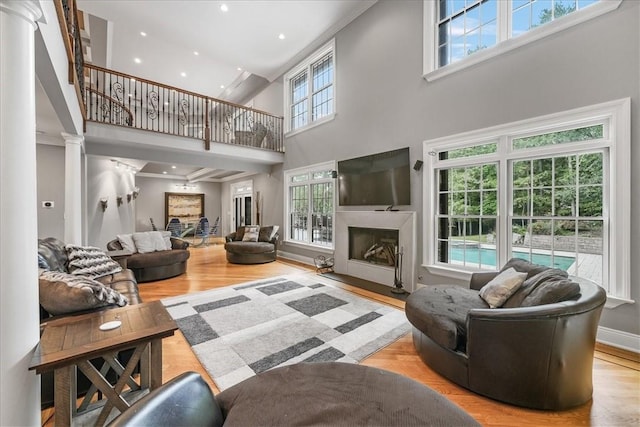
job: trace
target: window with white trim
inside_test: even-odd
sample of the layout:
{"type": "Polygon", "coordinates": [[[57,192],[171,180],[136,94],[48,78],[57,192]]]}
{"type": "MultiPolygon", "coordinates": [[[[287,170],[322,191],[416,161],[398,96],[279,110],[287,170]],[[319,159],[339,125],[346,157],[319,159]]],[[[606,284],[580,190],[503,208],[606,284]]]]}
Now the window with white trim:
{"type": "Polygon", "coordinates": [[[510,258],[515,257],[565,270],[570,274],[590,279],[604,287],[610,295],[625,301],[630,299],[629,264],[630,189],[628,181],[630,170],[630,103],[627,99],[430,141],[424,142],[426,224],[425,255],[427,268],[440,274],[453,271],[496,270],[510,258]]]}
{"type": "Polygon", "coordinates": [[[482,61],[590,19],[617,8],[622,0],[424,0],[424,73],[428,80],[442,76],[482,61]]]}
{"type": "Polygon", "coordinates": [[[285,117],[286,131],[290,132],[306,128],[331,119],[335,111],[335,43],[333,39],[300,64],[287,73],[284,78],[285,86],[285,117]]]}
{"type": "Polygon", "coordinates": [[[335,188],[332,174],[335,168],[335,162],[325,163],[289,171],[285,171],[285,192],[287,196],[286,213],[286,241],[311,245],[333,249],[333,228],[335,209],[335,188]]]}

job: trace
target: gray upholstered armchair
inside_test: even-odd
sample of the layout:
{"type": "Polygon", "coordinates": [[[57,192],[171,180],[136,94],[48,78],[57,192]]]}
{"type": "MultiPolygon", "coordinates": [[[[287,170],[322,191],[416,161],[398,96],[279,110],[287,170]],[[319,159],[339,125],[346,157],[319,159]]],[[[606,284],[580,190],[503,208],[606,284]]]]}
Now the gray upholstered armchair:
{"type": "Polygon", "coordinates": [[[271,262],[276,260],[277,254],[278,232],[279,226],[275,225],[273,226],[244,226],[238,227],[236,231],[227,235],[225,246],[227,260],[231,263],[240,264],[255,264],[271,262]],[[249,238],[248,229],[258,227],[258,232],[253,236],[249,238]]]}

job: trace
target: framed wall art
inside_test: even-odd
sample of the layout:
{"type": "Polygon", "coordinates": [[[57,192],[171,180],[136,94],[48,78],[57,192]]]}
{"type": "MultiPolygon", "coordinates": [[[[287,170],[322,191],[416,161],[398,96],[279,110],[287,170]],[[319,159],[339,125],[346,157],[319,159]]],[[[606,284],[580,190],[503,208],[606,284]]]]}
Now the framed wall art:
{"type": "Polygon", "coordinates": [[[165,227],[171,218],[178,218],[182,224],[196,223],[200,218],[204,216],[204,193],[177,193],[165,192],[165,227]]]}

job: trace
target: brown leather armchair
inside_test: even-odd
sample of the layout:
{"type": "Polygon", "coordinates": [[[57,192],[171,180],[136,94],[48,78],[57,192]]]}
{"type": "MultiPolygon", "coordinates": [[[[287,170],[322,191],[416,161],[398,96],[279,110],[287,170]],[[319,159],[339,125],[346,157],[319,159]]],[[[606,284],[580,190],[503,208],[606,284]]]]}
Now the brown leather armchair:
{"type": "Polygon", "coordinates": [[[406,300],[406,316],[413,325],[414,345],[423,361],[435,371],[457,384],[482,395],[511,404],[537,409],[560,410],[586,403],[592,396],[592,372],[596,333],[601,312],[606,300],[606,292],[592,281],[571,277],[581,287],[578,298],[555,303],[524,307],[506,308],[490,308],[478,297],[474,295],[498,273],[473,274],[469,289],[453,285],[434,285],[419,289],[406,300]],[[426,300],[435,296],[435,292],[443,292],[452,302],[452,311],[468,303],[467,313],[455,321],[459,336],[457,344],[448,347],[442,344],[442,339],[427,331],[433,323],[426,300]]]}

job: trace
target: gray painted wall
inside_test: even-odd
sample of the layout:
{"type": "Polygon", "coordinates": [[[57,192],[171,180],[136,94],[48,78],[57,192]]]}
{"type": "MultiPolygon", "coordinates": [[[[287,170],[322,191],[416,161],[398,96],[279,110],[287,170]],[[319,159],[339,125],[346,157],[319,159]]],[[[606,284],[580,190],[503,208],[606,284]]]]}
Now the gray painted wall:
{"type": "Polygon", "coordinates": [[[253,99],[253,108],[268,112],[273,115],[284,115],[284,101],[283,86],[282,82],[274,82],[253,99]]]}
{"type": "Polygon", "coordinates": [[[134,209],[137,201],[127,202],[126,195],[133,192],[134,186],[134,173],[114,168],[114,163],[108,158],[96,156],[87,156],[87,203],[86,207],[88,228],[88,245],[106,249],[106,243],[115,238],[117,234],[130,233],[134,232],[134,209]],[[108,206],[104,212],[101,207],[100,200],[103,196],[108,198],[108,206]],[[116,198],[120,194],[123,198],[123,203],[118,207],[116,198]]]}
{"type": "MultiPolygon", "coordinates": [[[[231,184],[238,182],[251,180],[253,183],[253,208],[255,212],[257,194],[259,191],[262,202],[260,225],[279,225],[282,229],[283,223],[283,206],[284,202],[283,197],[283,174],[281,165],[275,165],[270,174],[259,174],[236,180],[223,183],[222,196],[222,209],[223,215],[221,216],[223,235],[229,234],[231,227],[231,217],[232,211],[230,191],[231,184]]],[[[280,231],[280,240],[282,237],[282,231],[280,231]]]]}
{"type": "MultiPolygon", "coordinates": [[[[179,181],[166,179],[137,177],[130,172],[116,169],[110,159],[98,156],[87,156],[87,204],[86,208],[88,228],[87,244],[106,249],[106,243],[120,234],[151,230],[149,218],[153,218],[158,228],[164,228],[165,192],[185,192],[175,186],[183,181],[179,181]],[[137,185],[140,189],[138,198],[127,202],[127,194],[131,194],[137,185]],[[108,197],[108,208],[103,212],[99,202],[101,197],[108,197]],[[116,197],[121,194],[124,202],[118,208],[116,197]]],[[[65,147],[59,146],[37,144],[38,176],[38,238],[51,237],[64,238],[64,177],[65,147]],[[44,200],[52,200],[56,203],[54,209],[43,209],[40,202],[44,200]]],[[[200,182],[196,184],[196,188],[188,192],[205,193],[205,214],[212,223],[221,213],[221,184],[217,183],[200,182]]]]}
{"type": "MultiPolygon", "coordinates": [[[[336,62],[337,112],[335,120],[286,139],[285,170],[331,160],[338,160],[406,146],[410,146],[412,163],[422,157],[422,142],[426,140],[627,97],[632,98],[632,163],[640,164],[639,118],[635,111],[640,100],[640,2],[624,1],[618,10],[436,81],[427,83],[422,77],[422,1],[381,0],[336,35],[336,62]]],[[[627,305],[603,312],[601,325],[635,334],[640,334],[640,304],[627,305]]],[[[421,172],[412,172],[412,205],[406,209],[418,211],[418,218],[422,217],[421,172]]],[[[630,231],[632,236],[631,259],[638,259],[640,252],[640,223],[634,221],[630,231]]],[[[640,301],[640,264],[632,265],[632,298],[640,301]]],[[[640,218],[640,187],[632,187],[632,218],[640,218]]],[[[416,273],[423,283],[443,282],[443,278],[431,275],[421,266],[416,273]]],[[[640,181],[640,171],[635,167],[630,178],[632,184],[640,181]]],[[[307,252],[288,246],[287,251],[309,256],[307,252]]],[[[422,242],[419,242],[417,260],[422,260],[422,242]]],[[[418,234],[422,233],[422,223],[418,221],[418,234]]],[[[273,96],[283,96],[273,89],[273,96]]]]}
{"type": "Polygon", "coordinates": [[[204,193],[205,209],[205,215],[212,226],[216,218],[221,215],[221,183],[201,182],[194,183],[195,187],[186,191],[176,186],[184,183],[184,181],[169,179],[146,177],[136,177],[136,184],[140,189],[140,193],[136,201],[135,231],[147,231],[152,229],[149,218],[153,218],[155,225],[160,229],[165,228],[165,192],[180,193],[204,193]]]}
{"type": "Polygon", "coordinates": [[[65,191],[64,185],[65,179],[65,147],[52,145],[36,144],[37,170],[37,196],[38,204],[37,208],[38,220],[38,238],[55,237],[62,240],[64,239],[64,225],[65,191]],[[50,209],[42,208],[42,201],[54,201],[54,207],[50,209]]]}

